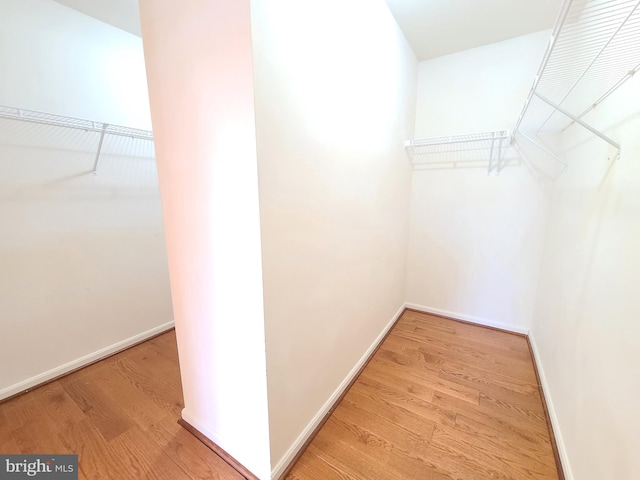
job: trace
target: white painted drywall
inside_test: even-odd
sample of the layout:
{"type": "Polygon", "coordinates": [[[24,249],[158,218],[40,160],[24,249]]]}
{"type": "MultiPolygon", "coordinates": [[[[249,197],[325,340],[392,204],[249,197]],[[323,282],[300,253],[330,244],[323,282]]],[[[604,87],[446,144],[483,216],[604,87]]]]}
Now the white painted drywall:
{"type": "Polygon", "coordinates": [[[621,159],[613,161],[610,147],[578,126],[571,127],[564,137],[568,170],[556,180],[553,192],[532,334],[560,430],[569,466],[568,479],[592,480],[640,479],[639,439],[640,355],[636,342],[640,334],[640,250],[640,96],[640,78],[634,78],[583,119],[623,145],[621,159]]]}
{"type": "MultiPolygon", "coordinates": [[[[107,138],[98,176],[90,174],[99,137],[94,133],[0,120],[0,398],[11,395],[77,367],[99,356],[171,325],[172,311],[156,172],[151,145],[138,140],[107,138]]],[[[138,118],[147,110],[146,96],[121,99],[121,88],[103,88],[108,73],[138,81],[136,71],[126,71],[129,59],[142,59],[141,42],[127,41],[124,37],[136,38],[48,0],[6,1],[0,3],[0,104],[85,116],[94,120],[114,119],[121,123],[138,118]],[[73,68],[82,85],[75,81],[68,68],[73,68]],[[120,66],[120,55],[127,61],[120,66]],[[137,44],[136,54],[130,51],[137,44]]]]}
{"type": "MultiPolygon", "coordinates": [[[[546,216],[545,184],[538,181],[525,161],[519,158],[516,151],[509,147],[504,153],[510,164],[497,176],[487,176],[486,164],[445,163],[413,171],[410,239],[408,253],[407,302],[444,314],[525,332],[530,327],[546,216]]],[[[415,138],[512,129],[522,107],[548,40],[548,33],[543,32],[419,63],[415,138]]]]}
{"type": "Polygon", "coordinates": [[[526,98],[549,40],[549,32],[543,31],[433,59],[419,63],[419,72],[415,132],[416,138],[473,133],[513,128],[526,98]]]}
{"type": "Polygon", "coordinates": [[[260,478],[270,478],[269,436],[259,216],[250,12],[249,1],[193,0],[177,2],[162,0],[141,0],[141,18],[162,201],[185,405],[182,416],[260,478]]]}
{"type": "Polygon", "coordinates": [[[412,134],[417,61],[382,0],[330,0],[310,2],[260,0],[252,2],[257,134],[264,276],[271,456],[276,471],[305,437],[306,429],[404,302],[410,173],[410,166],[402,144],[412,134]]]}
{"type": "Polygon", "coordinates": [[[2,67],[0,82],[0,104],[144,129],[151,128],[142,43],[140,38],[51,0],[1,0],[0,7],[0,60],[2,67]]]}

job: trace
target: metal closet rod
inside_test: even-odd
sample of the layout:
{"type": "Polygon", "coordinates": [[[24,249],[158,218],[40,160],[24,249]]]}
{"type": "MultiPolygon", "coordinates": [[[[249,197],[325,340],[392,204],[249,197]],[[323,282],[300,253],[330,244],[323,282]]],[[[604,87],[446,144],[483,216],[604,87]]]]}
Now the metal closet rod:
{"type": "Polygon", "coordinates": [[[105,135],[110,135],[121,136],[144,140],[153,141],[153,132],[146,130],[114,125],[106,123],[47,113],[7,106],[0,105],[0,118],[15,120],[52,126],[82,130],[89,132],[101,133],[92,170],[92,174],[96,174],[105,135]]]}

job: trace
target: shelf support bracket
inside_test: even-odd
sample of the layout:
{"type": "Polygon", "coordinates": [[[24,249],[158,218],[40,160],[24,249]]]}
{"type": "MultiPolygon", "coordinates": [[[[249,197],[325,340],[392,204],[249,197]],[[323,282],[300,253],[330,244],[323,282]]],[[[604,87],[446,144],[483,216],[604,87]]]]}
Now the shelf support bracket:
{"type": "Polygon", "coordinates": [[[490,150],[489,165],[487,174],[490,175],[493,169],[494,169],[493,162],[495,146],[495,136],[496,138],[495,132],[492,132],[491,145],[490,150]]]}
{"type": "Polygon", "coordinates": [[[549,156],[563,165],[566,170],[568,164],[564,161],[557,155],[548,148],[539,142],[531,138],[522,132],[518,132],[519,135],[545,153],[549,156]]]}
{"type": "Polygon", "coordinates": [[[96,155],[92,171],[92,174],[96,175],[102,147],[105,134],[108,127],[108,123],[104,123],[102,129],[100,138],[96,155]]]}
{"type": "Polygon", "coordinates": [[[573,115],[558,105],[557,105],[545,97],[538,93],[534,91],[534,95],[547,104],[553,108],[566,116],[576,123],[577,123],[617,149],[617,154],[616,158],[620,156],[620,144],[615,141],[598,130],[592,127],[583,121],[579,118],[573,115]]]}

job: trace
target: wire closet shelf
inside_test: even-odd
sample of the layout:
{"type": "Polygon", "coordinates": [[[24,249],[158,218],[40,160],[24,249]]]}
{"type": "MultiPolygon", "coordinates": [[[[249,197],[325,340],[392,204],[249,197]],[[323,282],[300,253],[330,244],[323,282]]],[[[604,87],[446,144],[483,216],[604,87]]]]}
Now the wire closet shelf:
{"type": "Polygon", "coordinates": [[[504,131],[497,131],[447,136],[409,140],[405,142],[405,147],[412,155],[414,168],[437,164],[451,164],[455,166],[465,163],[488,163],[488,173],[499,172],[503,165],[504,158],[503,154],[504,146],[510,137],[509,132],[504,131]]]}
{"type": "Polygon", "coordinates": [[[585,116],[640,70],[640,0],[565,0],[552,34],[548,46],[513,133],[523,135],[528,141],[536,136],[563,132],[573,124],[579,124],[617,149],[619,155],[620,145],[612,139],[583,120],[585,116]]]}
{"type": "Polygon", "coordinates": [[[640,70],[640,0],[565,0],[563,4],[541,63],[515,126],[507,141],[502,136],[504,131],[409,140],[404,145],[413,155],[413,167],[428,163],[435,155],[452,154],[465,150],[470,150],[474,142],[501,139],[496,151],[494,142],[490,148],[488,173],[499,173],[505,163],[503,159],[505,145],[513,144],[516,136],[523,138],[557,160],[562,161],[546,143],[543,139],[545,134],[558,134],[575,124],[579,124],[615,148],[619,157],[621,145],[582,119],[640,70]],[[497,152],[498,162],[493,161],[497,152]]]}
{"type": "Polygon", "coordinates": [[[98,145],[96,147],[96,154],[93,166],[92,173],[96,173],[99,162],[105,135],[112,135],[144,140],[153,141],[153,132],[151,131],[109,124],[104,122],[100,122],[23,109],[7,106],[0,105],[0,118],[66,128],[98,133],[100,134],[98,145]]]}

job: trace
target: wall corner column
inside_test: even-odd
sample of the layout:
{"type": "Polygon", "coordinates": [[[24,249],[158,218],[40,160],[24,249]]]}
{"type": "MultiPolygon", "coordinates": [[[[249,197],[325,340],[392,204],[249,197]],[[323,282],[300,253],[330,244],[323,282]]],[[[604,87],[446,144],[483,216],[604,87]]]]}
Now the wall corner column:
{"type": "Polygon", "coordinates": [[[250,8],[249,0],[228,1],[224,0],[140,0],[142,30],[161,196],[185,406],[182,417],[262,480],[271,477],[262,276],[250,8]]]}

